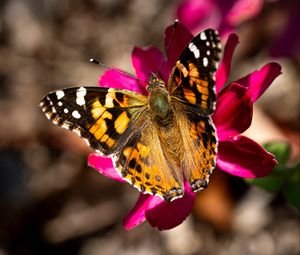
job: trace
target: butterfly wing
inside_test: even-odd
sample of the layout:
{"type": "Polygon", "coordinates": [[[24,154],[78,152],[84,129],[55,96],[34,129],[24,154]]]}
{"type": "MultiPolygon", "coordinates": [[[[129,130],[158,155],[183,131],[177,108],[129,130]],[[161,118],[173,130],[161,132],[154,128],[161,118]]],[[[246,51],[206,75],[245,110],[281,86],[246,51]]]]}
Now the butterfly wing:
{"type": "Polygon", "coordinates": [[[213,113],[214,110],[216,97],[215,92],[215,80],[214,75],[220,58],[221,50],[221,43],[217,31],[210,29],[208,29],[196,35],[185,49],[176,63],[171,73],[167,88],[171,95],[173,100],[184,106],[188,106],[190,110],[196,111],[203,116],[207,116],[213,113]]]}
{"type": "Polygon", "coordinates": [[[49,94],[42,99],[40,105],[47,118],[57,125],[77,133],[87,142],[89,146],[102,155],[108,155],[113,154],[120,149],[131,135],[134,129],[138,127],[137,122],[140,121],[139,116],[145,109],[145,105],[147,102],[147,98],[140,94],[131,91],[108,88],[90,87],[82,87],[78,88],[69,88],[62,90],[55,91],[49,94]]]}
{"type": "Polygon", "coordinates": [[[217,142],[215,129],[210,117],[204,117],[195,112],[183,113],[176,113],[177,125],[180,125],[180,130],[182,138],[184,151],[184,155],[182,163],[182,168],[184,172],[184,177],[189,183],[193,191],[197,191],[208,186],[209,177],[215,167],[217,150],[217,142]]]}
{"type": "Polygon", "coordinates": [[[221,46],[219,37],[216,30],[208,29],[195,36],[185,49],[176,63],[169,80],[167,88],[172,98],[177,113],[176,114],[177,125],[180,126],[180,130],[184,149],[184,159],[181,163],[185,178],[189,183],[193,191],[197,191],[207,186],[210,175],[215,166],[217,150],[217,140],[214,126],[209,116],[214,112],[216,98],[215,91],[215,80],[214,76],[221,54],[221,46]]]}
{"type": "Polygon", "coordinates": [[[114,158],[115,162],[115,166],[126,180],[142,192],[160,196],[167,201],[170,201],[183,195],[183,177],[178,170],[178,165],[175,164],[167,154],[167,149],[161,141],[161,136],[159,128],[157,128],[150,119],[148,119],[142,126],[128,141],[124,148],[117,153],[114,158]]]}
{"type": "Polygon", "coordinates": [[[77,133],[96,151],[105,156],[111,156],[114,162],[115,168],[119,171],[123,178],[144,193],[156,194],[168,201],[181,196],[183,192],[182,187],[182,177],[178,176],[177,172],[172,169],[164,153],[164,149],[160,143],[158,131],[149,117],[148,109],[146,105],[147,101],[147,97],[131,91],[94,87],[81,87],[79,88],[71,88],[55,91],[43,98],[40,105],[48,118],[55,124],[62,127],[77,133]]]}

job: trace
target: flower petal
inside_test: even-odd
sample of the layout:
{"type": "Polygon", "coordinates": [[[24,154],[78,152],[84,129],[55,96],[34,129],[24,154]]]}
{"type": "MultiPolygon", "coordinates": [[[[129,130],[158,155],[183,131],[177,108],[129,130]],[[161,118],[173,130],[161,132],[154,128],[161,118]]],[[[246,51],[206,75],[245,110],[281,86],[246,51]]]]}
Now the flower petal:
{"type": "Polygon", "coordinates": [[[155,47],[151,47],[146,49],[138,48],[140,47],[136,47],[133,49],[132,56],[132,63],[136,73],[139,79],[146,81],[148,81],[150,73],[160,73],[164,81],[168,81],[168,76],[170,71],[168,66],[167,61],[163,60],[163,56],[159,49],[155,47]]]}
{"type": "Polygon", "coordinates": [[[123,179],[114,167],[111,159],[103,157],[98,154],[94,153],[91,153],[88,157],[88,165],[96,170],[103,175],[111,179],[116,180],[120,182],[125,182],[123,179]]]}
{"type": "Polygon", "coordinates": [[[194,204],[195,198],[195,194],[190,188],[187,182],[185,184],[185,195],[181,198],[174,200],[176,201],[168,202],[162,201],[161,203],[157,203],[154,207],[146,211],[146,217],[148,221],[152,227],[156,227],[160,230],[165,230],[173,228],[177,226],[183,222],[188,216],[191,212],[194,204]]]}
{"type": "Polygon", "coordinates": [[[142,223],[147,219],[150,224],[154,227],[156,227],[160,230],[170,229],[175,227],[184,221],[191,212],[195,199],[195,193],[191,191],[191,190],[187,182],[185,184],[185,193],[184,197],[178,199],[172,202],[166,202],[158,196],[154,196],[146,194],[140,194],[138,199],[135,205],[132,209],[126,216],[123,221],[124,228],[128,230],[142,223]]]}
{"type": "Polygon", "coordinates": [[[184,0],[178,7],[176,15],[182,23],[186,25],[188,29],[193,32],[197,32],[206,28],[213,28],[217,29],[219,24],[221,20],[220,10],[214,1],[200,0],[184,0]]]}
{"type": "Polygon", "coordinates": [[[239,37],[235,34],[230,34],[224,49],[223,57],[221,61],[218,69],[216,72],[216,92],[218,93],[223,87],[227,81],[230,73],[231,63],[232,57],[235,49],[239,42],[239,37]]]}
{"type": "Polygon", "coordinates": [[[249,90],[245,87],[236,83],[233,83],[228,86],[220,93],[216,106],[216,110],[213,116],[213,122],[217,128],[218,138],[220,140],[225,140],[231,136],[235,136],[243,132],[248,129],[251,124],[253,110],[252,105],[251,99],[247,90],[249,90]]]}
{"type": "Polygon", "coordinates": [[[237,83],[249,88],[249,92],[251,95],[252,101],[255,102],[271,84],[276,77],[281,74],[281,67],[278,63],[272,62],[265,65],[260,69],[251,73],[248,75],[238,80],[237,83]]]}
{"type": "Polygon", "coordinates": [[[123,225],[126,230],[129,230],[142,223],[146,220],[146,211],[151,208],[164,202],[161,198],[147,194],[144,194],[140,193],[139,197],[135,205],[125,217],[123,220],[123,225]]]}
{"type": "Polygon", "coordinates": [[[122,71],[118,69],[111,69],[107,71],[100,77],[99,83],[100,87],[117,88],[122,89],[126,89],[135,91],[139,93],[146,94],[146,83],[139,82],[138,80],[132,77],[131,78],[129,73],[129,75],[124,74],[124,71],[122,71]]]}
{"type": "Polygon", "coordinates": [[[173,67],[183,51],[190,41],[192,40],[193,36],[190,32],[182,23],[178,23],[175,28],[174,25],[168,26],[165,31],[165,35],[164,42],[165,50],[167,54],[168,59],[168,63],[171,68],[173,67]]]}
{"type": "Polygon", "coordinates": [[[264,148],[249,138],[242,136],[236,136],[225,141],[221,141],[218,146],[218,155],[217,166],[222,170],[236,176],[247,178],[254,178],[263,177],[269,174],[273,169],[277,163],[277,162],[273,155],[265,150],[264,148]]]}

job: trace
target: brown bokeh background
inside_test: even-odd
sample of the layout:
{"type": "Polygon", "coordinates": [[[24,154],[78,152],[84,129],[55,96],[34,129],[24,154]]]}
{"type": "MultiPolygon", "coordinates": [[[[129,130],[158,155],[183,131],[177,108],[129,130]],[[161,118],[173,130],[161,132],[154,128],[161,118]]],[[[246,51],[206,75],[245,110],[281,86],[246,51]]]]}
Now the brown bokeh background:
{"type": "MultiPolygon", "coordinates": [[[[39,100],[50,90],[79,85],[97,85],[99,77],[104,70],[88,62],[92,56],[108,65],[132,72],[131,51],[134,46],[154,45],[162,49],[164,28],[173,22],[177,1],[107,0],[70,1],[64,0],[1,0],[0,5],[0,204],[0,255],[59,254],[85,255],[106,254],[243,254],[286,255],[299,254],[299,213],[286,202],[280,194],[271,194],[247,185],[243,180],[217,171],[213,174],[209,188],[199,194],[192,215],[180,226],[170,231],[159,232],[146,223],[130,231],[122,229],[122,219],[135,202],[139,192],[129,186],[109,180],[87,166],[86,157],[91,150],[74,134],[50,124],[38,108],[39,100]]],[[[299,158],[299,68],[300,58],[298,50],[294,56],[275,59],[283,68],[283,73],[259,101],[255,109],[253,124],[247,134],[261,143],[276,140],[290,141],[293,151],[291,163],[299,158]]],[[[259,16],[241,25],[238,30],[241,42],[235,55],[232,78],[240,77],[272,60],[267,50],[274,39],[285,25],[288,15],[283,1],[266,1],[265,7],[259,16]]],[[[288,1],[296,7],[300,9],[298,1],[288,1]]]]}

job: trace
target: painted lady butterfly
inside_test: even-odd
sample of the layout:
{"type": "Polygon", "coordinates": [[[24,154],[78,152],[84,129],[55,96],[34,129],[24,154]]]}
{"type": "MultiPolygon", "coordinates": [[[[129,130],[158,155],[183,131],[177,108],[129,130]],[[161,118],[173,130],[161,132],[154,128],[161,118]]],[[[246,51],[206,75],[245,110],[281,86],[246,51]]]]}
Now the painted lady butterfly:
{"type": "Polygon", "coordinates": [[[194,192],[207,187],[210,175],[215,166],[217,146],[216,132],[210,116],[214,112],[216,98],[215,91],[215,80],[214,76],[221,54],[221,46],[218,34],[215,30],[207,29],[192,39],[177,61],[166,84],[154,74],[151,75],[147,87],[148,97],[132,91],[110,88],[90,87],[69,88],[52,92],[43,98],[40,105],[47,118],[57,125],[75,132],[81,136],[92,149],[104,156],[111,157],[117,170],[124,179],[142,192],[161,196],[168,202],[184,195],[184,181],[187,180],[194,192]]]}

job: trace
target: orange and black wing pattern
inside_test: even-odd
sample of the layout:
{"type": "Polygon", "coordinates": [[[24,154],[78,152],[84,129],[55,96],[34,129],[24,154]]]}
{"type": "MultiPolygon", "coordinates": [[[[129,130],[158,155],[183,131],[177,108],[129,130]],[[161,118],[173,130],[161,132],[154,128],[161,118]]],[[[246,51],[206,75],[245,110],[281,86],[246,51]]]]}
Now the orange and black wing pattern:
{"type": "Polygon", "coordinates": [[[50,93],[41,100],[40,106],[47,117],[55,124],[59,126],[75,132],[83,138],[91,148],[102,155],[110,155],[122,148],[133,132],[133,128],[138,128],[137,122],[140,120],[139,117],[145,109],[147,101],[147,97],[131,91],[121,90],[109,88],[89,87],[76,87],[55,91],[50,93]]]}
{"type": "Polygon", "coordinates": [[[185,49],[176,63],[172,71],[167,87],[173,99],[180,104],[184,106],[188,106],[192,111],[196,111],[203,116],[207,116],[213,113],[215,106],[216,97],[215,92],[215,77],[214,77],[221,55],[221,43],[217,31],[211,29],[207,29],[195,36],[185,49]]]}
{"type": "Polygon", "coordinates": [[[171,201],[182,196],[184,192],[183,187],[183,177],[182,172],[178,171],[178,167],[167,154],[167,149],[161,139],[162,139],[159,129],[153,125],[153,122],[145,117],[146,121],[142,124],[141,128],[134,133],[123,148],[114,156],[115,166],[120,172],[123,178],[142,192],[154,195],[158,195],[166,201],[171,201]]]}
{"type": "Polygon", "coordinates": [[[185,179],[189,182],[191,189],[195,192],[207,187],[209,180],[209,178],[216,164],[217,147],[217,143],[216,132],[211,120],[209,117],[203,117],[196,113],[191,112],[185,115],[188,118],[186,124],[181,123],[182,127],[182,132],[187,132],[185,139],[183,139],[183,144],[185,153],[184,158],[182,165],[182,169],[184,169],[184,173],[185,179]]]}

